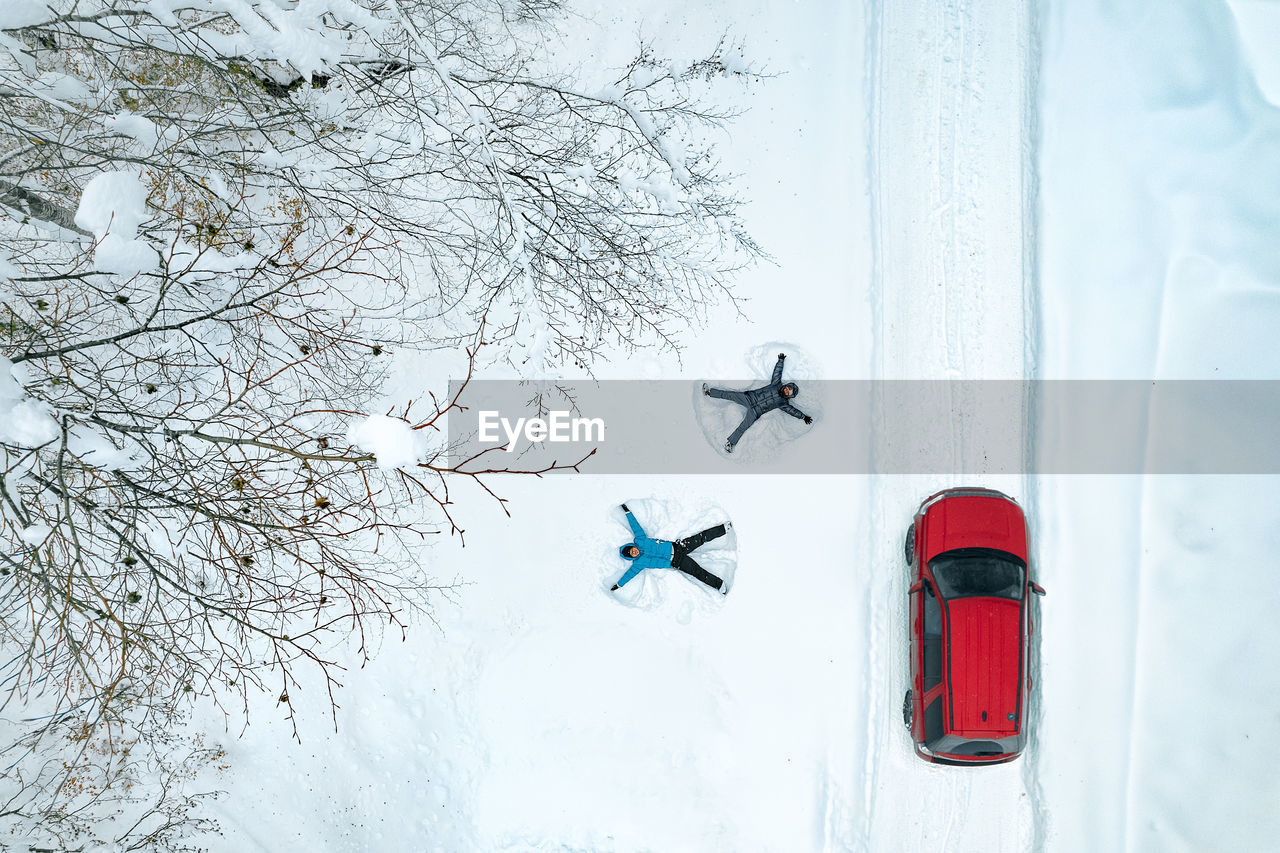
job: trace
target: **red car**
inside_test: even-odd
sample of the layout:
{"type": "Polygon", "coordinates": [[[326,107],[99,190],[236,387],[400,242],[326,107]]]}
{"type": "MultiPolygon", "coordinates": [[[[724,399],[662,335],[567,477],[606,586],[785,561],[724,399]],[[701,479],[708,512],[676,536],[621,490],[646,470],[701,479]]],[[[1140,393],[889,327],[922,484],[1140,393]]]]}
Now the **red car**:
{"type": "Polygon", "coordinates": [[[1025,723],[1033,678],[1034,595],[1044,595],[1044,590],[1030,578],[1025,514],[1013,499],[992,489],[958,488],[937,493],[922,502],[906,535],[905,558],[912,571],[908,605],[910,642],[911,684],[903,703],[904,724],[910,729],[918,756],[935,763],[967,766],[1003,763],[1015,759],[1028,741],[1025,723]]]}

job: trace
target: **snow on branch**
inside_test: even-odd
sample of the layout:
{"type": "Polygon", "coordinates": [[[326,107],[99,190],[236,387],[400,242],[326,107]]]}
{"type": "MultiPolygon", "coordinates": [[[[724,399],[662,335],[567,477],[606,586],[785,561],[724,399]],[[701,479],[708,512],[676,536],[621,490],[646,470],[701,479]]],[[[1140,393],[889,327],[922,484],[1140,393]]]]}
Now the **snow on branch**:
{"type": "MultiPolygon", "coordinates": [[[[500,362],[528,375],[593,362],[607,352],[649,346],[678,348],[686,331],[716,303],[734,304],[733,273],[763,255],[736,217],[739,202],[716,158],[712,135],[735,114],[704,97],[708,78],[754,76],[722,49],[682,70],[643,50],[607,90],[579,83],[544,46],[558,9],[539,0],[254,2],[250,0],[8,0],[0,10],[0,427],[0,644],[24,651],[4,682],[8,702],[53,702],[34,733],[125,725],[198,695],[246,708],[250,691],[270,690],[291,716],[303,669],[319,670],[331,708],[341,674],[333,640],[401,630],[455,584],[435,581],[417,549],[439,533],[463,536],[465,493],[502,502],[494,481],[513,472],[497,465],[459,473],[435,437],[455,402],[424,386],[420,405],[387,406],[382,390],[397,357],[464,370],[500,362]]],[[[14,813],[51,815],[43,781],[14,813]]],[[[68,774],[96,772],[73,754],[68,774]]]]}

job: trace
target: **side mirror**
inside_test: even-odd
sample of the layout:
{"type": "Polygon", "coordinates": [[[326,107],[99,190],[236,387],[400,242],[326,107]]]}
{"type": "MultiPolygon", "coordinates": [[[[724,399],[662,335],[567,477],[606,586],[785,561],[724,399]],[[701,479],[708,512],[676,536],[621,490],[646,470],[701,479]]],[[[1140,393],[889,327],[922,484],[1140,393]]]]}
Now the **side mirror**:
{"type": "Polygon", "coordinates": [[[1029,585],[1032,592],[1037,595],[1042,596],[1046,595],[1046,590],[1034,581],[1029,583],[1029,585]]]}
{"type": "Polygon", "coordinates": [[[909,588],[908,593],[910,595],[918,592],[922,589],[923,585],[923,581],[918,580],[909,588]]]}

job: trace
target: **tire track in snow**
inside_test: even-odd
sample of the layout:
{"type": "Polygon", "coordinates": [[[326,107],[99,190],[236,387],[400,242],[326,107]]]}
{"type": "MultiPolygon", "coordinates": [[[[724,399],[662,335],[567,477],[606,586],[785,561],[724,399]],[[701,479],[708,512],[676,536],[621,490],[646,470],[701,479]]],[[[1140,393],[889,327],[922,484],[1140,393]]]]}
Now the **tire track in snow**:
{"type": "MultiPolygon", "coordinates": [[[[873,240],[873,377],[878,378],[1024,378],[1036,354],[1034,174],[1036,93],[1035,11],[1031,0],[948,0],[936,4],[883,0],[870,7],[871,164],[873,240]]],[[[962,475],[961,470],[980,470],[962,436],[954,436],[955,470],[942,477],[876,477],[871,484],[873,528],[867,605],[869,673],[861,846],[865,849],[1023,850],[1042,845],[1045,819],[1033,760],[984,769],[930,766],[914,756],[898,712],[908,679],[906,644],[906,574],[901,555],[902,538],[921,497],[952,484],[979,482],[1034,501],[1030,477],[962,475]]]]}
{"type": "MultiPolygon", "coordinates": [[[[1046,11],[1044,5],[1036,4],[1026,12],[1028,54],[1024,66],[1023,124],[1025,129],[1022,169],[1023,231],[1023,266],[1024,366],[1026,379],[1041,378],[1040,359],[1042,337],[1040,296],[1039,213],[1039,154],[1041,139],[1040,108],[1040,79],[1042,28],[1046,11]]],[[[1027,709],[1032,732],[1021,768],[1023,784],[1032,808],[1031,849],[1039,851],[1046,848],[1050,817],[1040,774],[1040,734],[1043,718],[1043,706],[1040,689],[1036,683],[1027,709]]],[[[1023,495],[1032,541],[1031,563],[1038,570],[1038,556],[1042,553],[1038,531],[1041,501],[1041,489],[1038,479],[1028,474],[1023,477],[1023,495]]],[[[1038,599],[1033,615],[1036,647],[1043,642],[1041,607],[1038,599]]],[[[1024,416],[1024,436],[1038,435],[1034,410],[1029,407],[1024,416]]],[[[1032,441],[1026,440],[1022,450],[1029,471],[1037,450],[1032,441]]],[[[1042,673],[1038,670],[1034,678],[1041,679],[1042,673]]],[[[1036,652],[1037,660],[1042,659],[1042,653],[1036,652]]]]}

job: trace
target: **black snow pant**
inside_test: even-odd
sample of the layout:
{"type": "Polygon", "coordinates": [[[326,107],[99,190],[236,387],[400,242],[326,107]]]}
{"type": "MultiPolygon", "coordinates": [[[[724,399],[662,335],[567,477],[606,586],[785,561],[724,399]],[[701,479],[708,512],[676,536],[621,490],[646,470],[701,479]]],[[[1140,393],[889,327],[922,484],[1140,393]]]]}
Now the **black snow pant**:
{"type": "Polygon", "coordinates": [[[727,400],[739,404],[745,408],[746,412],[738,427],[731,433],[727,441],[727,446],[730,450],[739,442],[747,430],[758,420],[759,416],[746,393],[742,392],[715,388],[710,388],[707,392],[710,397],[727,400]]]}
{"type": "Polygon", "coordinates": [[[723,580],[703,568],[688,554],[707,542],[725,535],[727,531],[725,525],[721,524],[680,540],[673,543],[672,567],[717,590],[722,588],[723,580]]]}

